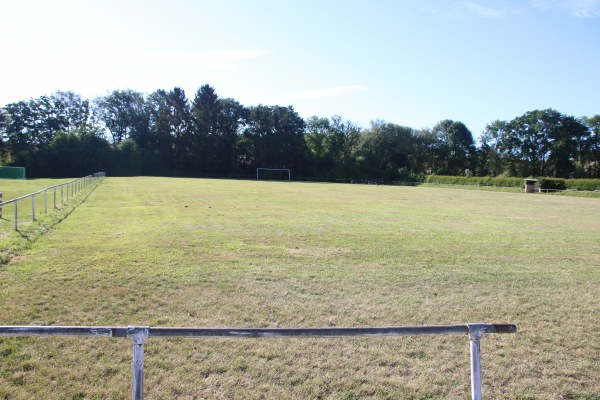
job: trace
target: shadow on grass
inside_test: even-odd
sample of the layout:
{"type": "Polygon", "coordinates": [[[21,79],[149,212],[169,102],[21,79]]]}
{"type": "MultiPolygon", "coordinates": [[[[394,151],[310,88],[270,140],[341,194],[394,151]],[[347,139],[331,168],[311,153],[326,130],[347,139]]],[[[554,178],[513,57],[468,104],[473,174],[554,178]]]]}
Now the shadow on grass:
{"type": "Polygon", "coordinates": [[[21,229],[12,232],[0,242],[0,265],[5,265],[9,263],[12,258],[21,254],[26,250],[30,249],[32,244],[36,242],[39,238],[65,219],[94,192],[101,180],[86,189],[77,196],[49,213],[41,216],[32,223],[21,229]]]}

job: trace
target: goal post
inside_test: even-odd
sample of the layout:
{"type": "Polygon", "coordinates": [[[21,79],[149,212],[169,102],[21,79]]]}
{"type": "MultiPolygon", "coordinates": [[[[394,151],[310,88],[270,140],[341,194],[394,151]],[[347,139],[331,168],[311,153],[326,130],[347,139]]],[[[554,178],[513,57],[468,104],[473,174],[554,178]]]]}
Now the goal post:
{"type": "Polygon", "coordinates": [[[291,181],[291,170],[282,168],[257,168],[256,175],[256,179],[259,180],[263,177],[262,179],[279,180],[286,180],[291,181]],[[269,176],[269,179],[264,177],[269,176]]]}
{"type": "Polygon", "coordinates": [[[24,167],[16,167],[4,166],[0,166],[0,179],[18,179],[25,180],[26,178],[26,171],[24,167]]]}

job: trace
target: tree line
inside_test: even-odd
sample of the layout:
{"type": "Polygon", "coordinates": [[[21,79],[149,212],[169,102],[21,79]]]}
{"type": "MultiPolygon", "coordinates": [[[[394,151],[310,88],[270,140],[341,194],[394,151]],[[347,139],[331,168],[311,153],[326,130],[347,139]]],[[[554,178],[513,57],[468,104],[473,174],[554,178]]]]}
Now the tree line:
{"type": "Polygon", "coordinates": [[[380,120],[373,121],[365,128],[339,116],[301,118],[292,106],[244,106],[234,99],[219,97],[212,86],[202,85],[190,101],[183,89],[158,90],[148,95],[131,90],[115,90],[91,101],[71,92],[57,92],[48,96],[8,104],[0,109],[0,161],[2,165],[25,166],[29,177],[72,177],[103,170],[113,176],[149,175],[166,176],[232,176],[253,175],[257,168],[290,168],[294,177],[334,181],[367,180],[398,181],[421,180],[426,174],[529,177],[530,176],[600,178],[600,116],[576,118],[551,109],[530,111],[510,121],[495,121],[487,125],[477,145],[470,130],[461,121],[443,120],[430,129],[416,129],[380,120]]]}

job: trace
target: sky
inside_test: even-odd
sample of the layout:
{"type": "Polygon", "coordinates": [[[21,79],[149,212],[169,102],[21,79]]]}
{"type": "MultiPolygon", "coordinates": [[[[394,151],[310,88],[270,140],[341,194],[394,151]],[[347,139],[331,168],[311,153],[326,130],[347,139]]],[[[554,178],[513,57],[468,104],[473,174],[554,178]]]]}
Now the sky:
{"type": "Polygon", "coordinates": [[[61,91],[72,91],[89,100],[117,89],[131,89],[148,94],[158,89],[183,88],[190,100],[203,83],[212,86],[220,97],[235,99],[245,106],[264,105],[292,106],[303,118],[340,116],[366,128],[376,119],[418,129],[431,128],[444,118],[463,122],[477,138],[494,120],[510,120],[531,110],[551,108],[574,117],[600,115],[600,0],[494,0],[452,1],[430,0],[409,1],[397,0],[164,0],[0,0],[0,106],[61,91]]]}

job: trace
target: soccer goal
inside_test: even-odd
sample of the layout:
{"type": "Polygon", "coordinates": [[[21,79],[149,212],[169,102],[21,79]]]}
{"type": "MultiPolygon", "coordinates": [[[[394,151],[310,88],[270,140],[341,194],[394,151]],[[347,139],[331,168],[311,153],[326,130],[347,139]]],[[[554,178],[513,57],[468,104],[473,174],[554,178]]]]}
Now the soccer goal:
{"type": "Polygon", "coordinates": [[[257,168],[256,176],[258,180],[291,180],[291,169],[263,168],[257,168]]]}
{"type": "Polygon", "coordinates": [[[24,167],[18,167],[0,166],[0,179],[20,179],[25,180],[26,178],[26,171],[24,167]]]}

